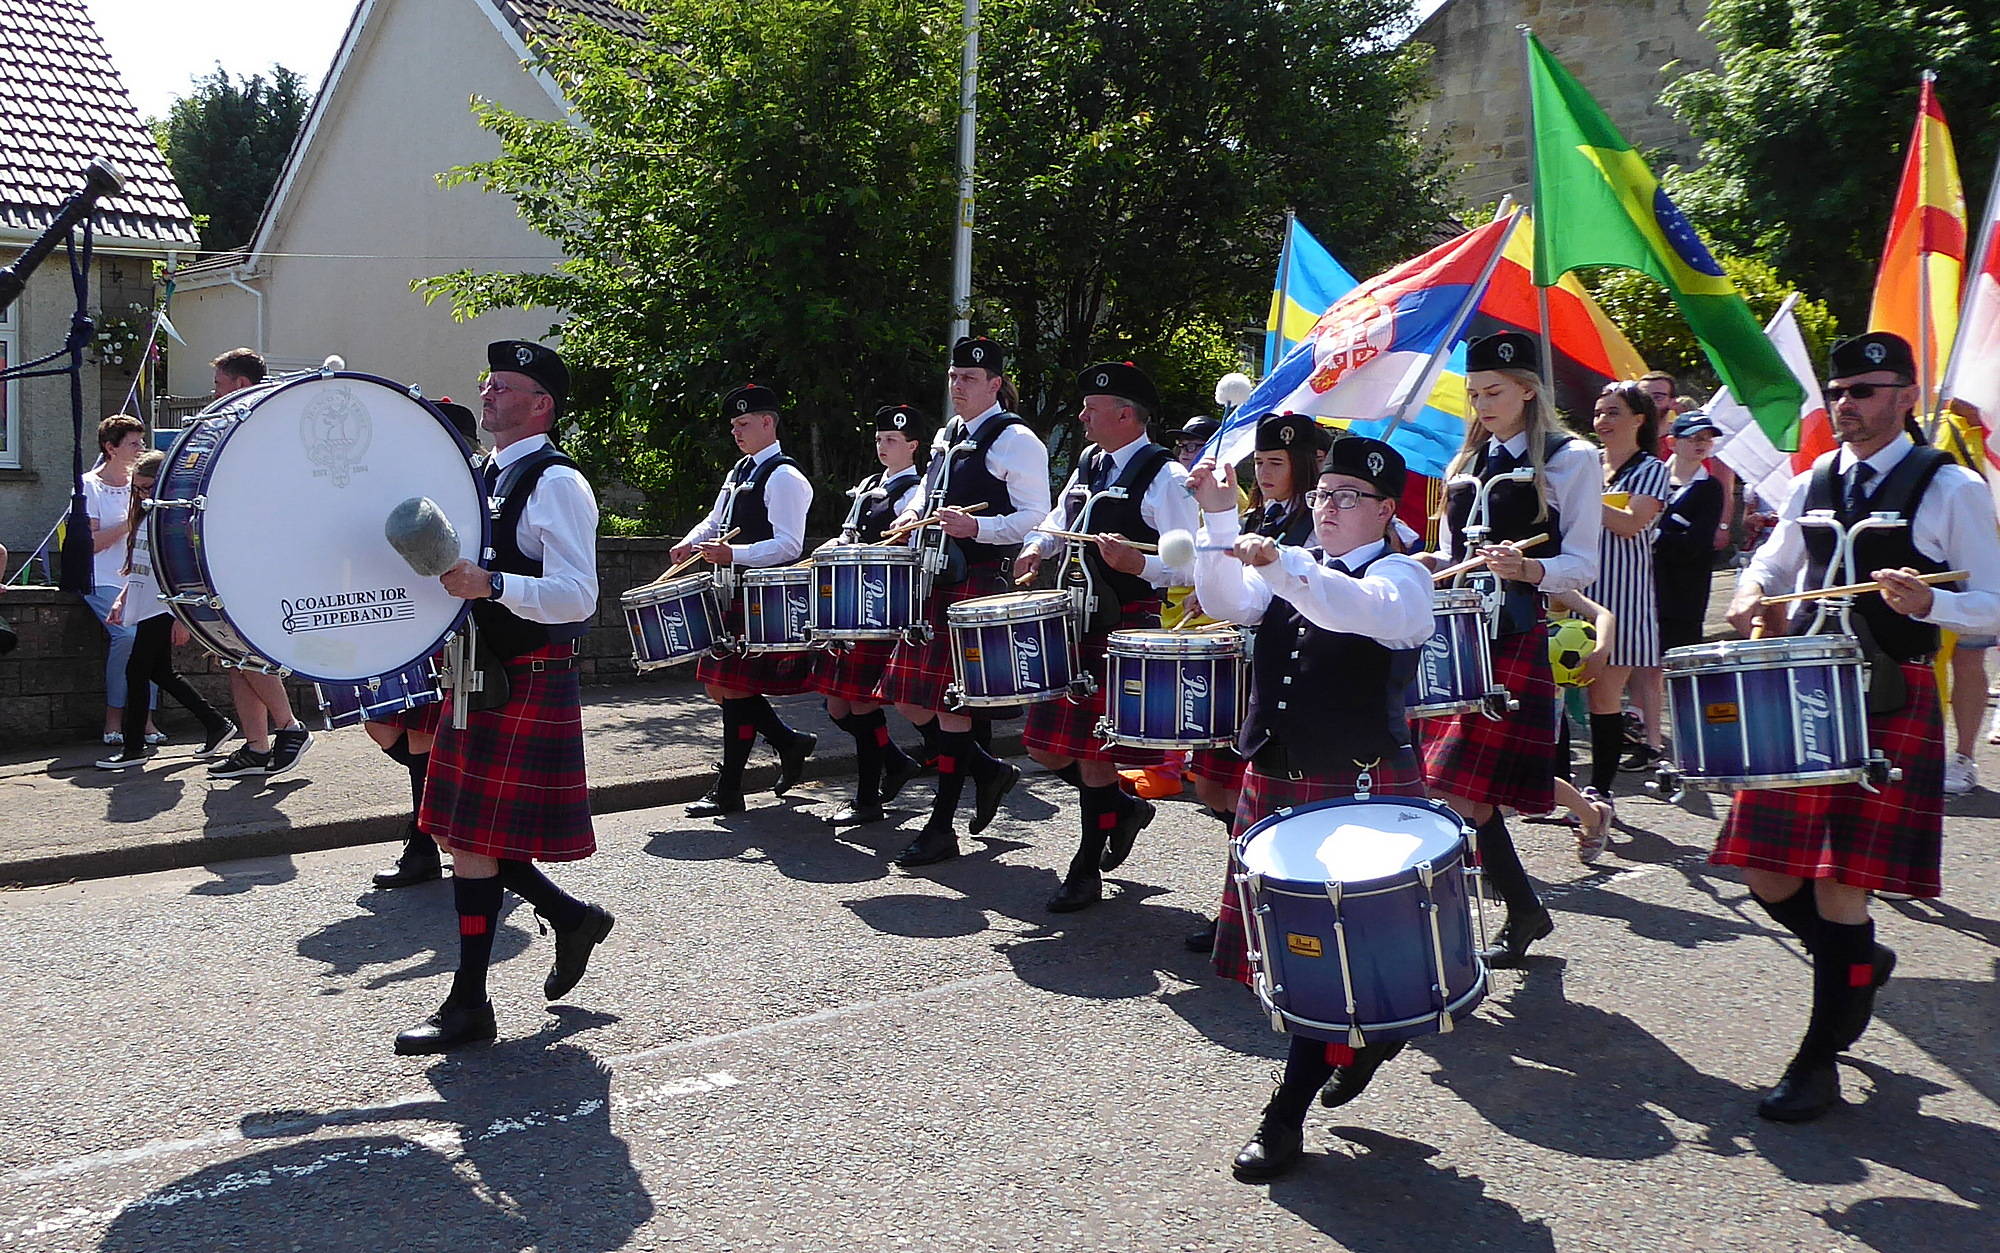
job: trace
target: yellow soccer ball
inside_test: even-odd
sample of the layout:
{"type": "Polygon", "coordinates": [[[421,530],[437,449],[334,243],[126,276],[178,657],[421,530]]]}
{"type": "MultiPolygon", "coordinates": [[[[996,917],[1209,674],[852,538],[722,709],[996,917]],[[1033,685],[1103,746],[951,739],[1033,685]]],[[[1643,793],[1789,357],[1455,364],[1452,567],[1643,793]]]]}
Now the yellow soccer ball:
{"type": "Polygon", "coordinates": [[[1551,619],[1549,634],[1549,655],[1555,681],[1561,686],[1585,686],[1582,671],[1583,661],[1597,646],[1597,635],[1594,623],[1578,617],[1566,616],[1551,619]]]}

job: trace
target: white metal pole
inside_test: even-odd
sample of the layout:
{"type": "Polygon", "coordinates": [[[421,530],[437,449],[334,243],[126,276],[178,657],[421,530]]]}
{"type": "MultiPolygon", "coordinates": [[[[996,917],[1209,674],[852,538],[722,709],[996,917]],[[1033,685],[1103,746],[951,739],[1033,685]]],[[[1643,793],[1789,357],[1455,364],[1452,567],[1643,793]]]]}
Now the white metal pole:
{"type": "Polygon", "coordinates": [[[964,32],[958,136],[959,189],[953,244],[952,320],[949,339],[952,344],[969,333],[973,236],[975,208],[974,166],[976,137],[979,0],[965,0],[963,18],[964,32]]]}

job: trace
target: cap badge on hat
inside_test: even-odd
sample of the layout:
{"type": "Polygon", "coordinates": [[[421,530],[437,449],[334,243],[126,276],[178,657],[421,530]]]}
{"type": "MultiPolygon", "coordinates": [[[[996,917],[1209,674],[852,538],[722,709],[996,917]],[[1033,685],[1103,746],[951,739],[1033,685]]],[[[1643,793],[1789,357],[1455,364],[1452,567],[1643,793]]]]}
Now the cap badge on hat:
{"type": "Polygon", "coordinates": [[[517,361],[521,366],[526,366],[532,363],[534,356],[532,348],[524,344],[516,348],[515,355],[517,361]]]}
{"type": "Polygon", "coordinates": [[[1514,359],[1516,352],[1515,346],[1509,342],[1502,342],[1496,346],[1496,354],[1501,360],[1510,362],[1514,359]]]}
{"type": "Polygon", "coordinates": [[[749,408],[749,401],[746,397],[737,400],[735,407],[736,412],[741,413],[747,412],[749,408]]]}
{"type": "Polygon", "coordinates": [[[1870,342],[1863,348],[1864,356],[1872,363],[1879,365],[1885,360],[1888,354],[1886,346],[1878,342],[1870,342]]]}
{"type": "Polygon", "coordinates": [[[894,414],[891,420],[893,425],[896,429],[900,430],[906,427],[908,423],[908,414],[899,411],[894,414]]]}
{"type": "Polygon", "coordinates": [[[1287,424],[1279,428],[1279,437],[1284,444],[1289,445],[1294,441],[1298,429],[1295,425],[1287,424]]]}
{"type": "Polygon", "coordinates": [[[1095,377],[1095,385],[1101,387],[1108,386],[1110,382],[1110,377],[1108,372],[1099,372],[1095,377]]]}
{"type": "Polygon", "coordinates": [[[986,349],[982,346],[974,345],[970,350],[970,356],[975,363],[982,363],[986,355],[986,349]]]}
{"type": "Polygon", "coordinates": [[[1385,464],[1385,460],[1380,452],[1370,451],[1365,460],[1371,475],[1378,476],[1382,474],[1385,464]]]}

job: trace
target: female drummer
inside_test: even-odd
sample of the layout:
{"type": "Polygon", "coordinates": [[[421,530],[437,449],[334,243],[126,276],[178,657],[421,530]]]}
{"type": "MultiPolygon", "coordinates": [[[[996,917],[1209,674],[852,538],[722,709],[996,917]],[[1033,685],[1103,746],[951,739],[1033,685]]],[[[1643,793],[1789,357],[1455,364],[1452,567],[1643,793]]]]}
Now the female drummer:
{"type": "MultiPolygon", "coordinates": [[[[1238,834],[1279,808],[1369,793],[1421,797],[1425,791],[1402,702],[1420,650],[1433,631],[1431,578],[1421,564],[1392,551],[1387,536],[1406,477],[1403,460],[1389,445],[1363,436],[1337,440],[1327,454],[1315,489],[1305,497],[1316,523],[1311,547],[1287,546],[1262,535],[1239,536],[1232,471],[1203,461],[1190,479],[1205,516],[1194,578],[1197,595],[1211,614],[1253,627],[1250,705],[1237,746],[1249,763],[1237,810],[1238,834]]],[[[1326,1084],[1325,1104],[1341,1105],[1361,1094],[1378,1067],[1402,1049],[1401,1042],[1352,1048],[1294,1035],[1282,1083],[1263,1111],[1259,1128],[1232,1161],[1236,1178],[1255,1182],[1280,1175],[1302,1155],[1304,1118],[1315,1092],[1326,1084]]],[[[1247,928],[1234,891],[1224,895],[1214,949],[1217,972],[1248,983],[1247,928]]]]}
{"type": "MultiPolygon", "coordinates": [[[[825,819],[835,827],[883,821],[882,805],[923,768],[891,740],[882,706],[874,693],[894,649],[894,640],[851,642],[820,657],[813,675],[813,687],[824,694],[830,720],[854,737],[858,761],[855,801],[825,819]]],[[[875,543],[908,506],[920,482],[919,458],[927,435],[925,415],[908,405],[878,408],[873,420],[875,452],[883,471],[865,478],[850,492],[855,502],[841,531],[829,544],[849,545],[875,543]]]]}
{"type": "Polygon", "coordinates": [[[1602,518],[1600,459],[1596,447],[1563,433],[1538,377],[1539,342],[1522,332],[1505,332],[1469,341],[1467,386],[1473,417],[1464,444],[1447,469],[1445,507],[1439,525],[1446,552],[1428,557],[1431,565],[1483,554],[1503,593],[1492,660],[1495,678],[1518,704],[1497,720],[1479,711],[1427,722],[1420,747],[1430,791],[1474,826],[1483,873],[1505,901],[1508,918],[1486,960],[1495,967],[1519,966],[1531,943],[1553,931],[1553,919],[1541,904],[1512,843],[1502,810],[1539,814],[1552,809],[1559,708],[1547,651],[1542,599],[1548,593],[1581,589],[1596,579],[1602,518]],[[1478,554],[1467,554],[1465,534],[1480,489],[1487,484],[1486,539],[1478,554]],[[1533,471],[1532,481],[1503,481],[1500,476],[1523,468],[1533,471]],[[1540,533],[1552,538],[1528,547],[1522,543],[1540,533]]]}
{"type": "MultiPolygon", "coordinates": [[[[1276,540],[1281,545],[1300,546],[1311,541],[1314,529],[1312,511],[1304,502],[1317,481],[1321,457],[1329,442],[1331,433],[1308,415],[1273,412],[1258,418],[1251,466],[1260,502],[1238,523],[1241,529],[1276,540]]],[[[1246,763],[1232,748],[1196,749],[1187,772],[1194,781],[1197,798],[1223,824],[1225,831],[1233,830],[1246,763]]],[[[1189,951],[1211,952],[1217,930],[1212,922],[1186,939],[1189,951]]]]}
{"type": "MultiPolygon", "coordinates": [[[[1670,493],[1670,472],[1659,456],[1654,398],[1637,382],[1615,382],[1606,386],[1595,403],[1593,427],[1603,445],[1604,479],[1598,577],[1589,594],[1609,609],[1620,626],[1602,674],[1589,687],[1592,764],[1590,786],[1596,800],[1611,801],[1624,748],[1623,701],[1635,669],[1660,666],[1661,658],[1657,595],[1653,574],[1652,536],[1670,493]]],[[[1657,755],[1660,733],[1656,712],[1645,730],[1653,757],[1657,755]]]]}

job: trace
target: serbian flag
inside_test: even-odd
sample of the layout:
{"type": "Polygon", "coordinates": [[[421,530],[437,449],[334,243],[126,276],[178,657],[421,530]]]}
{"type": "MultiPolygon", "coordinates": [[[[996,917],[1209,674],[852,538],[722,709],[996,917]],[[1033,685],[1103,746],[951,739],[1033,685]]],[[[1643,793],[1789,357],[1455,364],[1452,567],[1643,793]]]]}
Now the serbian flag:
{"type": "Polygon", "coordinates": [[[1766,336],[1805,394],[1798,416],[1798,450],[1789,452],[1778,449],[1747,407],[1737,401],[1726,387],[1714,394],[1704,411],[1724,432],[1715,452],[1774,513],[1786,503],[1795,475],[1809,468],[1815,459],[1836,445],[1813,362],[1793,311],[1797,297],[1789,295],[1766,328],[1766,336]]]}
{"type": "Polygon", "coordinates": [[[1294,412],[1322,417],[1357,433],[1385,438],[1402,453],[1411,471],[1437,477],[1463,441],[1463,418],[1433,424],[1410,420],[1430,410],[1422,403],[1435,390],[1452,346],[1458,342],[1519,215],[1511,215],[1476,229],[1367,281],[1334,303],[1258,385],[1212,439],[1205,454],[1230,464],[1252,452],[1256,419],[1269,412],[1294,412]]]}
{"type": "Polygon", "coordinates": [[[1966,213],[1963,190],[1946,121],[1933,92],[1933,72],[1924,71],[1917,115],[1869,313],[1869,329],[1897,333],[1915,348],[1922,387],[1921,412],[1932,413],[1947,355],[1957,333],[1961,284],[1966,254],[1966,213]]]}

